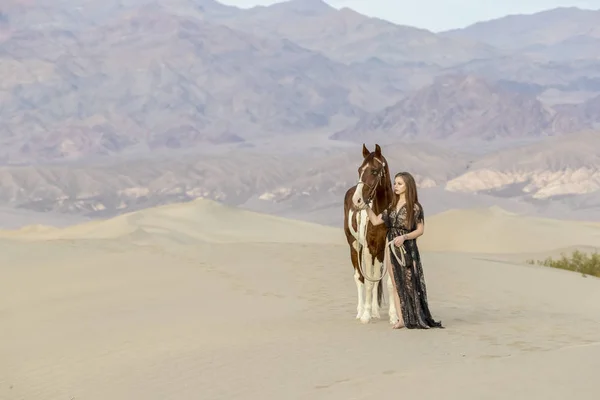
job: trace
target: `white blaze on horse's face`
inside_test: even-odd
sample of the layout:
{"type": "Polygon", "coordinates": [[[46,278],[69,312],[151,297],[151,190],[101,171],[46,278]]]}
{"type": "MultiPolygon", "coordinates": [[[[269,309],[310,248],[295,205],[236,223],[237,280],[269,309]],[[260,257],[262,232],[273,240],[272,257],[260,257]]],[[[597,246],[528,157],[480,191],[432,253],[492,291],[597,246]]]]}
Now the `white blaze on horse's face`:
{"type": "Polygon", "coordinates": [[[365,199],[363,199],[363,191],[364,187],[363,178],[365,172],[368,166],[368,164],[363,166],[362,166],[360,170],[359,171],[360,173],[359,178],[354,194],[352,198],[352,201],[355,207],[359,208],[363,207],[365,203],[365,199]]]}
{"type": "Polygon", "coordinates": [[[376,158],[372,158],[369,163],[367,162],[359,168],[359,178],[352,200],[355,207],[360,208],[364,207],[366,203],[370,201],[369,195],[373,195],[375,190],[379,184],[382,177],[385,164],[384,162],[376,158]]]}

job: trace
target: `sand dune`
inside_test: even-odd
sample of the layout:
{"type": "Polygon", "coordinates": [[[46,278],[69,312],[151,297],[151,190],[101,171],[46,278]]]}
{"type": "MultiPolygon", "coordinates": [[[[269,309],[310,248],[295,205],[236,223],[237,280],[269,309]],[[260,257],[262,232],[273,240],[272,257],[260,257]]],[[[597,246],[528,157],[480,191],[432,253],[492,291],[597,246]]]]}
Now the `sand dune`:
{"type": "Polygon", "coordinates": [[[38,227],[2,232],[0,240],[0,399],[164,400],[169,399],[372,399],[398,393],[404,398],[417,399],[596,399],[600,393],[595,382],[600,365],[600,280],[572,273],[514,262],[491,261],[472,251],[520,252],[526,247],[512,237],[527,238],[529,250],[589,244],[597,233],[594,225],[532,219],[520,219],[497,210],[469,210],[430,216],[422,246],[437,251],[423,253],[431,309],[448,329],[428,331],[392,331],[385,319],[364,326],[355,320],[356,294],[347,250],[340,230],[264,216],[203,201],[152,209],[116,218],[61,229],[38,227]],[[442,239],[451,233],[456,236],[449,245],[442,239]],[[560,242],[551,233],[564,232],[560,242]],[[486,245],[483,234],[491,235],[486,245]]]}
{"type": "MultiPolygon", "coordinates": [[[[138,243],[148,240],[164,240],[183,243],[205,242],[210,243],[239,243],[243,242],[345,244],[342,229],[296,220],[292,220],[227,206],[209,199],[199,199],[188,203],[166,205],[122,215],[111,219],[88,222],[63,228],[41,225],[31,225],[15,230],[0,230],[0,238],[30,241],[34,240],[119,239],[128,238],[138,243]]],[[[451,210],[426,217],[426,233],[418,243],[424,251],[503,254],[553,252],[561,248],[600,247],[600,223],[562,220],[524,216],[509,212],[499,207],[451,210]]]]}
{"type": "Polygon", "coordinates": [[[485,209],[455,210],[448,211],[426,218],[426,233],[420,241],[420,246],[423,250],[432,251],[447,251],[469,253],[529,253],[550,252],[559,248],[578,246],[600,246],[600,223],[589,223],[578,221],[555,220],[546,218],[526,217],[505,211],[497,206],[485,209]]]}
{"type": "Polygon", "coordinates": [[[153,237],[184,243],[197,241],[217,243],[258,242],[281,243],[320,243],[337,244],[343,237],[339,229],[298,221],[294,221],[231,207],[206,199],[199,199],[188,203],[167,205],[126,214],[106,220],[89,222],[60,229],[46,226],[27,226],[18,230],[8,231],[0,231],[0,238],[27,240],[106,239],[113,239],[129,237],[139,241],[153,237]]]}

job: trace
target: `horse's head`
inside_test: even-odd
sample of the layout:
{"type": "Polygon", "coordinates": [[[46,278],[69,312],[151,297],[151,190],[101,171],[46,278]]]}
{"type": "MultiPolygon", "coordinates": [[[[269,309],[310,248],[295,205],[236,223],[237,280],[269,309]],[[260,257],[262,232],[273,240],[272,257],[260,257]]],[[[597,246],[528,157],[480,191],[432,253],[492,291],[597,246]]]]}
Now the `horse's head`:
{"type": "Polygon", "coordinates": [[[356,208],[362,208],[374,199],[378,193],[385,191],[390,184],[389,179],[389,168],[386,159],[382,155],[380,146],[376,143],[375,152],[370,152],[363,143],[363,161],[358,170],[359,177],[355,192],[351,200],[356,208]]]}

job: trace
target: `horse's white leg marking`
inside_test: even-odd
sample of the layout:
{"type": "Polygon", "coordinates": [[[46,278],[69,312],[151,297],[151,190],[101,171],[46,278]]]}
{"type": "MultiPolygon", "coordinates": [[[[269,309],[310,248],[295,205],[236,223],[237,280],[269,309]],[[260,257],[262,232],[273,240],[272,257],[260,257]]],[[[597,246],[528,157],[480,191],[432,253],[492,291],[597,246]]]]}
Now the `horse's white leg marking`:
{"type": "MultiPolygon", "coordinates": [[[[362,264],[362,269],[367,276],[372,278],[376,277],[373,270],[372,257],[368,248],[367,243],[368,215],[366,210],[359,210],[356,215],[359,220],[357,232],[357,238],[356,247],[362,247],[362,256],[359,252],[359,263],[362,264]]],[[[362,323],[368,323],[372,317],[373,301],[373,295],[375,295],[375,299],[376,301],[377,292],[373,293],[373,288],[376,284],[365,279],[361,287],[364,291],[364,295],[362,291],[361,291],[359,303],[363,306],[358,311],[357,318],[360,318],[362,323]]],[[[374,312],[378,313],[378,308],[376,307],[374,312]]]]}
{"type": "MultiPolygon", "coordinates": [[[[353,222],[357,216],[353,210],[349,210],[348,215],[348,227],[352,235],[356,240],[352,242],[352,248],[357,252],[359,263],[360,261],[360,248],[359,243],[360,237],[359,232],[361,231],[361,227],[358,223],[356,231],[353,228],[353,222]]],[[[362,315],[364,308],[364,299],[363,295],[364,291],[364,284],[359,280],[360,274],[358,270],[355,270],[354,275],[354,279],[356,284],[357,292],[357,312],[356,319],[360,319],[362,315]]]]}
{"type": "MultiPolygon", "coordinates": [[[[364,283],[365,289],[365,304],[363,313],[360,319],[362,323],[369,323],[371,319],[373,289],[374,283],[370,281],[365,279],[364,283]]],[[[362,260],[364,262],[363,269],[368,277],[373,277],[373,267],[372,256],[367,245],[363,249],[363,254],[364,256],[362,260]]]]}
{"type": "Polygon", "coordinates": [[[359,272],[355,269],[354,278],[356,284],[358,299],[356,319],[360,319],[363,313],[364,307],[364,301],[363,292],[364,286],[362,282],[359,280],[360,276],[359,272]]]}

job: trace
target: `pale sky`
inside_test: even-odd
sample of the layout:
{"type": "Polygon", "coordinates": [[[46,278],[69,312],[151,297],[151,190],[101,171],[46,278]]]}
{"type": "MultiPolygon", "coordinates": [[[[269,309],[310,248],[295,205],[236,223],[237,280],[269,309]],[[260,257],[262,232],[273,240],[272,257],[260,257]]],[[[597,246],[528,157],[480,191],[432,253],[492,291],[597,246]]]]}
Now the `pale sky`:
{"type": "MultiPolygon", "coordinates": [[[[493,19],[510,14],[531,13],[553,8],[574,6],[586,9],[600,9],[600,0],[324,0],[335,8],[349,7],[363,14],[389,20],[396,23],[437,31],[463,27],[478,21],[493,19]]],[[[267,5],[279,2],[275,0],[220,0],[221,3],[233,5],[244,8],[259,5],[267,5]]]]}

